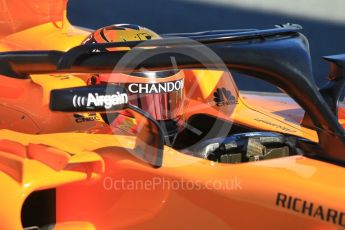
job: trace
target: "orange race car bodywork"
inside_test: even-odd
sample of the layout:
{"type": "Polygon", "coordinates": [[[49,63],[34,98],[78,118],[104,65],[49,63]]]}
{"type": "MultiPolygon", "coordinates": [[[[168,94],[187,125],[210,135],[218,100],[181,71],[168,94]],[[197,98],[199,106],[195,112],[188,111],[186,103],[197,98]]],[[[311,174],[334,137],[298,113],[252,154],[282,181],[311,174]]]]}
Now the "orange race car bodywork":
{"type": "MultiPolygon", "coordinates": [[[[114,134],[98,113],[66,113],[53,111],[49,108],[50,94],[52,90],[86,85],[87,74],[53,74],[34,74],[28,79],[16,79],[1,75],[0,134],[0,204],[0,229],[19,229],[37,226],[53,229],[248,229],[336,229],[345,227],[345,182],[340,178],[345,177],[344,167],[301,155],[296,155],[261,161],[232,164],[218,163],[188,155],[164,145],[162,165],[155,169],[127,152],[135,151],[135,136],[114,134]]],[[[299,125],[304,115],[302,108],[282,94],[265,95],[239,91],[232,81],[237,101],[232,113],[228,114],[212,104],[215,90],[221,86],[222,78],[232,79],[229,72],[205,70],[186,70],[185,88],[189,89],[194,82],[198,82],[198,88],[186,98],[185,120],[196,114],[215,116],[249,130],[278,132],[307,139],[316,144],[319,140],[317,133],[314,129],[299,125]]],[[[64,15],[66,1],[43,1],[35,1],[36,6],[44,6],[49,9],[57,9],[47,21],[46,15],[21,27],[15,27],[12,19],[7,19],[7,31],[2,31],[0,42],[0,52],[23,50],[54,50],[65,51],[78,45],[90,32],[70,25],[64,15]],[[48,4],[57,4],[54,8],[48,4]]],[[[8,8],[8,12],[23,15],[25,8],[12,9],[11,5],[20,1],[2,1],[8,8]]]]}

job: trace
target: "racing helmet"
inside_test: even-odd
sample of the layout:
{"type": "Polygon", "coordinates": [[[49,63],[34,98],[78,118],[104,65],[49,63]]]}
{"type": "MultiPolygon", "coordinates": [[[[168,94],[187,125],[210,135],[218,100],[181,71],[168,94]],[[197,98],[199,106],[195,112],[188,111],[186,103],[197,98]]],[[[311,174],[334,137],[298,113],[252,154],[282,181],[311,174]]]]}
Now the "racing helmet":
{"type": "MultiPolygon", "coordinates": [[[[161,124],[166,136],[171,140],[177,133],[181,126],[183,113],[184,97],[184,74],[183,70],[171,70],[167,71],[152,71],[136,72],[129,74],[120,73],[102,74],[94,75],[89,78],[88,83],[92,85],[97,84],[118,84],[123,86],[127,89],[129,96],[129,103],[138,107],[147,112],[156,120],[161,124]]],[[[154,32],[144,27],[130,24],[114,24],[96,30],[85,39],[82,44],[135,41],[155,39],[160,39],[160,36],[154,32]]],[[[103,50],[94,50],[98,52],[129,50],[131,48],[125,47],[117,47],[113,48],[107,48],[103,50]]],[[[125,115],[124,112],[120,112],[113,118],[116,121],[118,114],[125,115]]],[[[108,122],[111,123],[109,116],[107,116],[108,122]]]]}

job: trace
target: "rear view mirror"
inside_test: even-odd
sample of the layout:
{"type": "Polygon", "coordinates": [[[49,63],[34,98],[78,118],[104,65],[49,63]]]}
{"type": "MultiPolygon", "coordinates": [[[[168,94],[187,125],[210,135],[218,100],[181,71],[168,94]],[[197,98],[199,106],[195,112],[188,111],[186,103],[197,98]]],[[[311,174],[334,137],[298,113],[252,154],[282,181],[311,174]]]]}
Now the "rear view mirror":
{"type": "Polygon", "coordinates": [[[135,156],[155,167],[160,167],[162,164],[164,138],[162,129],[159,125],[149,114],[134,106],[128,104],[128,95],[125,88],[118,85],[106,84],[108,85],[103,85],[87,86],[52,90],[50,97],[50,108],[52,111],[69,112],[112,112],[120,110],[125,110],[131,114],[137,121],[136,136],[136,141],[135,156]]]}
{"type": "Polygon", "coordinates": [[[87,86],[71,88],[52,90],[50,100],[50,108],[52,111],[73,112],[101,112],[121,110],[127,108],[128,104],[128,95],[126,91],[123,87],[116,85],[105,85],[87,86]]]}
{"type": "Polygon", "coordinates": [[[344,129],[345,127],[345,87],[343,87],[340,93],[340,95],[337,102],[337,114],[339,122],[343,127],[344,129]]]}
{"type": "Polygon", "coordinates": [[[325,86],[320,89],[320,93],[321,93],[325,100],[332,110],[338,117],[339,122],[345,127],[345,73],[345,54],[338,54],[340,55],[325,56],[324,59],[330,63],[330,69],[328,77],[329,82],[325,86]]]}
{"type": "Polygon", "coordinates": [[[345,99],[344,95],[345,97],[345,91],[344,94],[341,98],[342,98],[342,99],[338,101],[338,119],[340,123],[341,123],[344,128],[345,128],[345,99]]]}

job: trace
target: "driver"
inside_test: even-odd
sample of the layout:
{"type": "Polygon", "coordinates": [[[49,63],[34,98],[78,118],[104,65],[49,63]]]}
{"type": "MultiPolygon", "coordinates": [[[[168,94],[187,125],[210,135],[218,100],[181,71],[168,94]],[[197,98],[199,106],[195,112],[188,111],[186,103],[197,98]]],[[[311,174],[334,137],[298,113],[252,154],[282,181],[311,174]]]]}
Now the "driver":
{"type": "MultiPolygon", "coordinates": [[[[174,139],[181,128],[182,124],[184,101],[184,74],[183,70],[172,70],[168,71],[148,71],[129,74],[117,73],[93,75],[87,81],[88,85],[113,83],[125,86],[129,95],[129,103],[136,106],[149,113],[153,118],[159,122],[165,133],[166,144],[173,143],[174,139]]],[[[98,29],[92,33],[84,40],[82,44],[134,41],[156,39],[160,39],[160,36],[154,32],[144,27],[128,24],[116,24],[98,29]]],[[[128,132],[134,132],[136,124],[134,119],[123,111],[110,115],[103,115],[104,120],[118,129],[128,132]]],[[[108,48],[104,50],[94,50],[98,52],[129,50],[129,47],[117,47],[115,48],[108,48]]]]}

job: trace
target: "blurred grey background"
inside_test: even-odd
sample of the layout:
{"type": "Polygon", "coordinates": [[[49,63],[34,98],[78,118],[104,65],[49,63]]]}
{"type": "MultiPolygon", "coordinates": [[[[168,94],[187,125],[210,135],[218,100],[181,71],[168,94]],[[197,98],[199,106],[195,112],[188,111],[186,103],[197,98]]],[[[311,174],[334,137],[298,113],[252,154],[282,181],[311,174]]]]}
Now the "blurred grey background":
{"type": "MultiPolygon", "coordinates": [[[[308,36],[313,61],[314,75],[318,85],[323,85],[328,72],[328,64],[322,60],[320,56],[341,53],[345,53],[345,0],[267,0],[263,1],[257,0],[121,0],[69,0],[68,7],[68,17],[72,24],[93,29],[116,23],[128,23],[141,25],[149,28],[159,33],[186,32],[192,32],[217,29],[270,28],[277,24],[282,24],[288,22],[300,24],[305,29],[301,32],[308,36]]],[[[242,79],[237,77],[236,81],[240,89],[247,90],[273,91],[270,86],[254,80],[242,79]]]]}

